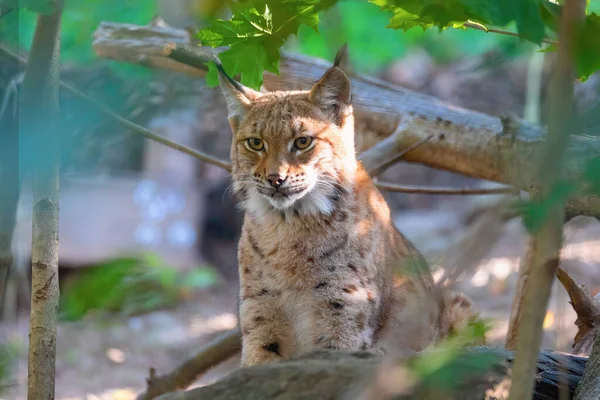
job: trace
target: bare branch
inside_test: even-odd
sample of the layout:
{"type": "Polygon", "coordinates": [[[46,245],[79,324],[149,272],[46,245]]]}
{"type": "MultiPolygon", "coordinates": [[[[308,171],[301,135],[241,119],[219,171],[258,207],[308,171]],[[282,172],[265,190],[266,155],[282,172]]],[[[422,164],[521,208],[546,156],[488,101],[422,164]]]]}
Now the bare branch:
{"type": "MultiPolygon", "coordinates": [[[[517,33],[495,28],[489,28],[474,22],[467,22],[462,25],[468,28],[474,29],[486,32],[486,33],[490,32],[503,35],[516,37],[520,38],[521,36],[517,33]]],[[[548,44],[558,45],[558,41],[546,38],[541,41],[548,44]]]]}
{"type": "Polygon", "coordinates": [[[239,329],[236,328],[218,337],[204,347],[191,358],[180,365],[167,375],[157,376],[153,367],[150,371],[150,375],[147,381],[147,390],[137,396],[136,400],[149,400],[166,393],[175,391],[179,389],[184,389],[191,385],[198,377],[210,369],[239,352],[241,345],[241,337],[239,329]]]}
{"type": "Polygon", "coordinates": [[[575,399],[578,400],[595,399],[600,398],[600,293],[593,299],[585,287],[579,285],[570,277],[568,273],[560,268],[557,269],[557,277],[569,295],[570,302],[577,315],[577,319],[575,323],[579,329],[574,339],[573,348],[576,353],[591,353],[587,366],[582,379],[577,388],[575,399]]]}
{"type": "Polygon", "coordinates": [[[453,188],[433,187],[429,187],[410,185],[401,185],[385,182],[380,182],[376,180],[375,181],[376,186],[380,189],[393,192],[416,194],[447,195],[487,195],[510,194],[518,194],[520,190],[510,187],[488,188],[453,188]]]}
{"type": "MultiPolygon", "coordinates": [[[[373,177],[377,177],[390,167],[399,161],[404,155],[433,138],[433,135],[429,135],[404,149],[390,157],[387,157],[382,163],[381,158],[370,157],[372,161],[364,159],[366,156],[363,155],[363,165],[367,168],[369,175],[373,177]],[[379,162],[379,164],[372,166],[368,164],[375,162],[379,162]]],[[[399,123],[395,131],[391,136],[392,138],[401,136],[407,124],[405,123],[399,123]]]]}
{"type": "Polygon", "coordinates": [[[567,272],[559,267],[556,274],[569,296],[570,302],[577,315],[577,319],[574,324],[578,327],[578,331],[574,339],[573,348],[575,354],[589,354],[592,348],[594,337],[594,330],[597,325],[600,314],[600,294],[593,299],[588,290],[583,286],[579,285],[569,276],[567,272]]]}

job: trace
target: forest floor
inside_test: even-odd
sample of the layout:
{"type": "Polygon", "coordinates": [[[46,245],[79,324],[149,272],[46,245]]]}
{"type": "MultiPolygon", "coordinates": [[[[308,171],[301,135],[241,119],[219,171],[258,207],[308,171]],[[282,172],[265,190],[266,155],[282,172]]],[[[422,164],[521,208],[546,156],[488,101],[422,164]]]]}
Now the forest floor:
{"type": "MultiPolygon", "coordinates": [[[[236,325],[236,286],[230,283],[201,293],[174,309],[154,312],[130,318],[113,317],[107,318],[91,317],[79,322],[61,324],[58,331],[56,385],[56,398],[60,400],[81,399],[91,400],[102,399],[126,400],[134,398],[144,387],[149,367],[155,367],[159,373],[166,373],[214,337],[236,325]]],[[[481,262],[479,269],[459,285],[474,301],[482,316],[490,320],[492,328],[488,336],[488,344],[502,346],[507,332],[509,312],[517,280],[517,267],[526,247],[526,233],[520,222],[515,220],[504,227],[501,238],[481,262]]],[[[424,253],[430,256],[450,245],[466,228],[462,222],[465,214],[478,200],[457,197],[440,199],[424,207],[428,202],[422,196],[417,198],[422,207],[396,214],[396,222],[424,253]]],[[[569,222],[565,229],[566,245],[563,254],[563,265],[577,281],[584,284],[595,294],[600,290],[600,222],[587,218],[578,218],[569,222]]],[[[551,306],[545,321],[544,347],[568,352],[576,330],[573,324],[576,317],[561,286],[555,285],[553,292],[551,306]]],[[[0,327],[0,334],[16,346],[19,352],[17,384],[6,394],[8,399],[25,400],[28,318],[24,314],[17,323],[0,327]]],[[[195,385],[206,385],[220,378],[237,367],[240,358],[234,357],[203,376],[195,385]]]]}

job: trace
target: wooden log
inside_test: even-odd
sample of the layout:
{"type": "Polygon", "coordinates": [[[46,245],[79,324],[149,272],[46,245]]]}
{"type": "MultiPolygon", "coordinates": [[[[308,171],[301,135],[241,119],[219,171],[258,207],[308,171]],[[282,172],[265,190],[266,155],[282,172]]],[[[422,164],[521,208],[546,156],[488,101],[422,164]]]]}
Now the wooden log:
{"type": "MultiPolygon", "coordinates": [[[[264,364],[237,370],[214,384],[184,392],[170,393],[157,398],[161,400],[203,400],[282,399],[290,400],[311,399],[328,399],[359,398],[365,386],[370,384],[375,376],[381,373],[381,357],[365,352],[348,353],[325,350],[320,350],[287,361],[264,364]]],[[[427,379],[410,387],[404,386],[405,393],[394,393],[379,391],[376,398],[413,399],[499,400],[507,398],[514,353],[505,350],[481,346],[467,349],[455,359],[451,373],[455,373],[461,368],[468,372],[458,381],[454,380],[448,388],[427,379]],[[486,368],[480,368],[472,362],[476,358],[481,360],[481,356],[491,357],[495,361],[486,368]]],[[[559,388],[563,381],[568,384],[569,399],[572,398],[587,363],[588,358],[549,351],[542,351],[538,360],[534,400],[544,400],[559,399],[559,388]]],[[[386,372],[397,373],[398,369],[388,368],[386,372]]],[[[397,382],[402,378],[398,375],[394,378],[397,382]]]]}

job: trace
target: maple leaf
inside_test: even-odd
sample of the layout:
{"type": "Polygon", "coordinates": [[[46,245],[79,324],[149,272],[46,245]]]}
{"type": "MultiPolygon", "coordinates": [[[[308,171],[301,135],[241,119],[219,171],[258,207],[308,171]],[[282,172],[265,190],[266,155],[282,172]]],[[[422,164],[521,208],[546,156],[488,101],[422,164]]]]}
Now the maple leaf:
{"type": "MultiPolygon", "coordinates": [[[[317,31],[319,22],[318,13],[334,5],[337,0],[267,0],[252,0],[232,3],[231,8],[233,15],[229,20],[214,20],[210,27],[200,30],[197,36],[203,45],[214,47],[221,46],[231,47],[218,55],[226,72],[232,76],[240,74],[242,84],[258,90],[262,84],[264,70],[279,73],[280,50],[288,36],[297,34],[300,25],[306,25],[317,31]]],[[[208,86],[214,85],[217,81],[214,68],[209,70],[208,86]]]]}

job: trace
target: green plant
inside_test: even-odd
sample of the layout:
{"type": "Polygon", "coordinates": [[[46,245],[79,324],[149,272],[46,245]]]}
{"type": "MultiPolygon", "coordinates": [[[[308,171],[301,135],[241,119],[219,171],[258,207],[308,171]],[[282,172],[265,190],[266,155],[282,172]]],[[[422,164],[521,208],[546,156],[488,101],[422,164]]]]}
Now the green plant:
{"type": "Polygon", "coordinates": [[[8,341],[6,342],[0,343],[0,395],[2,395],[8,385],[9,386],[13,384],[12,380],[13,378],[14,370],[19,351],[17,344],[8,341]]]}
{"type": "Polygon", "coordinates": [[[63,290],[59,311],[62,319],[67,320],[78,320],[91,311],[98,311],[119,312],[126,315],[138,314],[159,308],[171,307],[188,295],[192,289],[213,287],[218,282],[218,275],[213,269],[203,266],[196,268],[185,274],[165,264],[159,256],[148,252],[138,257],[117,259],[94,266],[69,282],[63,290]]]}
{"type": "MultiPolygon", "coordinates": [[[[67,63],[71,62],[86,64],[93,62],[96,58],[91,45],[92,35],[94,31],[102,21],[110,21],[146,25],[156,12],[156,2],[140,0],[88,0],[82,1],[66,0],[62,16],[61,29],[61,60],[67,63]]],[[[7,0],[0,0],[0,6],[6,6],[15,8],[16,3],[21,8],[18,13],[12,12],[0,19],[0,36],[10,44],[28,51],[31,46],[36,20],[36,12],[51,12],[52,1],[46,0],[29,0],[25,1],[7,0]]],[[[144,77],[148,75],[150,70],[141,67],[114,63],[112,64],[116,71],[131,78],[144,77]]]]}

